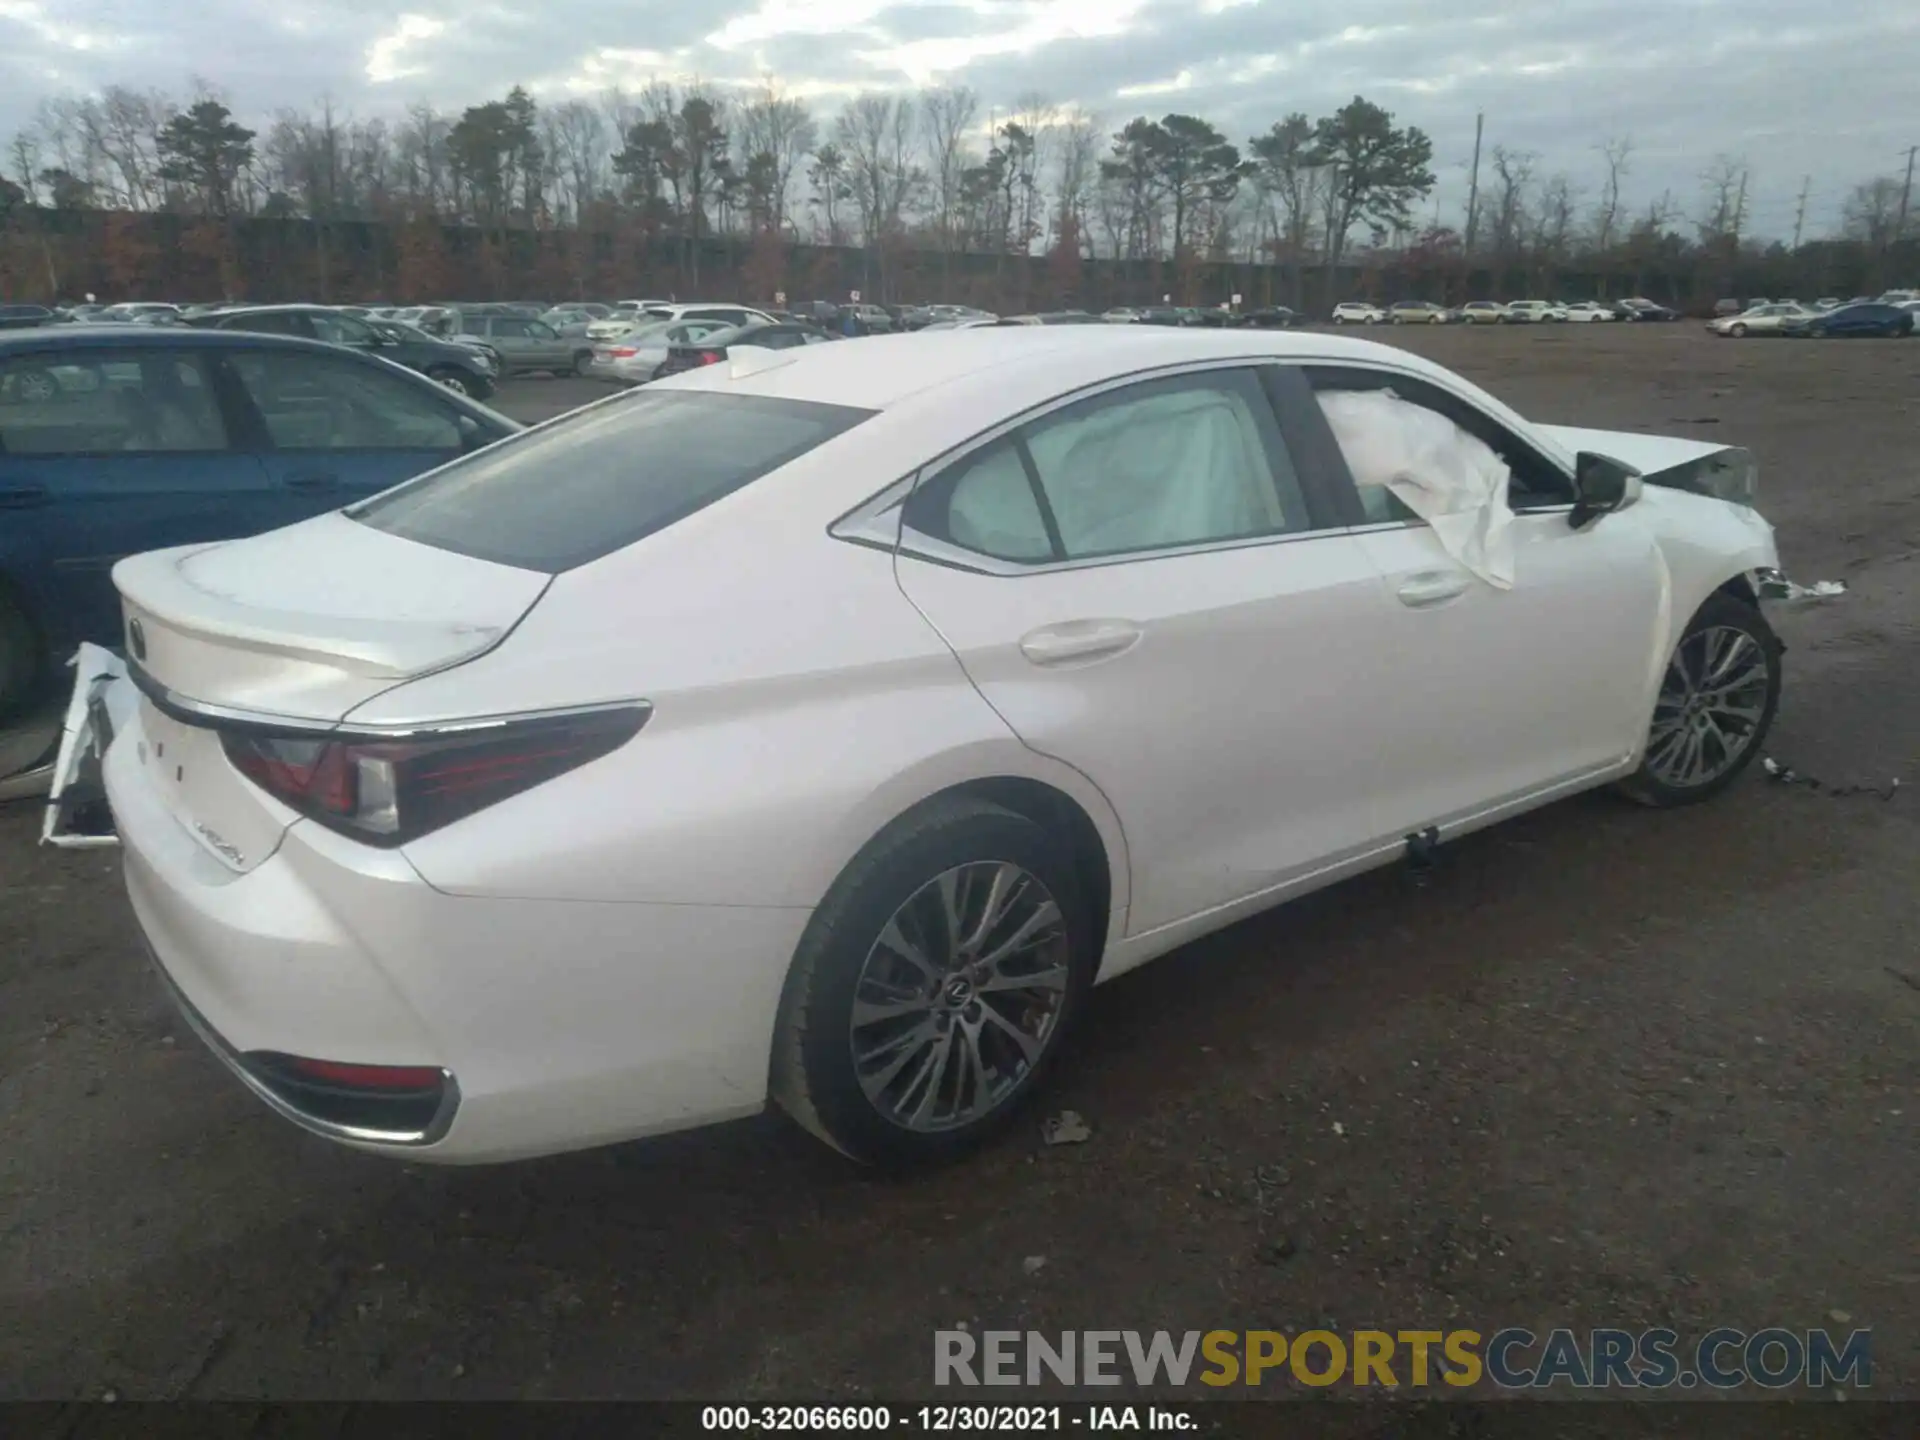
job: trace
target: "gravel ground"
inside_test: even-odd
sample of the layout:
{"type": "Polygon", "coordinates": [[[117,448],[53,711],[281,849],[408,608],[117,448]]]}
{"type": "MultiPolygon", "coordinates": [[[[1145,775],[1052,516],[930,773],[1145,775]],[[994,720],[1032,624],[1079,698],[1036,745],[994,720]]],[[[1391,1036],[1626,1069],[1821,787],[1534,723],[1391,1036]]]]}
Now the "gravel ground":
{"type": "MultiPolygon", "coordinates": [[[[1847,597],[1782,610],[1790,677],[1771,753],[1827,785],[1907,783],[1892,801],[1750,779],[1714,805],[1666,815],[1586,796],[1446,848],[1426,885],[1397,870],[1365,877],[1222,933],[1098,991],[1082,1047],[1050,1104],[1088,1117],[1087,1144],[1044,1149],[1034,1121],[957,1170],[898,1182],[851,1172],[776,1115],[701,1133],[495,1170],[420,1169],[344,1151],[295,1131],[248,1098],[175,1020],[142,967],[112,858],[35,849],[35,810],[0,809],[0,1398],[332,1398],[928,1396],[935,1328],[1478,1328],[1668,1324],[1688,1336],[1715,1326],[1872,1326],[1876,1394],[1920,1397],[1920,1092],[1916,751],[1920,746],[1920,343],[1716,342],[1691,325],[1379,333],[1459,368],[1538,420],[1722,438],[1752,447],[1790,574],[1848,581],[1847,597]]],[[[580,382],[523,381],[495,402],[529,419],[598,393],[580,382]]]]}

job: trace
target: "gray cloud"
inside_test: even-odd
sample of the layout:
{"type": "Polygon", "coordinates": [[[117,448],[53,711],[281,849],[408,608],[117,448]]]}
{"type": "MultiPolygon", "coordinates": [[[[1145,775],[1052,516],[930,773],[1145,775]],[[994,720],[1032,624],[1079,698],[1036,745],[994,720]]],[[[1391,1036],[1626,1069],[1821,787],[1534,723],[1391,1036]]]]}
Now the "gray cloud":
{"type": "Polygon", "coordinates": [[[1562,172],[1591,192],[1599,182],[1598,144],[1628,134],[1637,146],[1628,195],[1641,206],[1665,190],[1691,208],[1703,169],[1721,152],[1752,162],[1754,224],[1777,234],[1789,229],[1803,176],[1811,176],[1810,225],[1829,223],[1856,180],[1898,170],[1920,57],[1920,12],[1909,6],[1854,7],[1809,0],[1567,0],[1553,7],[1498,0],[1265,0],[1261,3],[1154,0],[1134,6],[1085,0],[949,0],[863,4],[858,0],[635,0],[611,5],[602,0],[312,0],[263,8],[256,0],[210,0],[169,8],[138,0],[0,0],[0,137],[29,121],[39,97],[123,83],[184,93],[192,75],[210,82],[251,122],[325,97],[358,114],[396,113],[418,101],[458,110],[524,82],[549,99],[661,75],[735,84],[771,75],[827,108],[839,92],[937,81],[973,85],[987,104],[1004,107],[1026,91],[1097,114],[1113,128],[1134,114],[1201,113],[1240,144],[1292,109],[1319,115],[1362,93],[1433,136],[1443,216],[1458,217],[1476,113],[1486,114],[1487,142],[1536,153],[1535,174],[1562,172]]]}

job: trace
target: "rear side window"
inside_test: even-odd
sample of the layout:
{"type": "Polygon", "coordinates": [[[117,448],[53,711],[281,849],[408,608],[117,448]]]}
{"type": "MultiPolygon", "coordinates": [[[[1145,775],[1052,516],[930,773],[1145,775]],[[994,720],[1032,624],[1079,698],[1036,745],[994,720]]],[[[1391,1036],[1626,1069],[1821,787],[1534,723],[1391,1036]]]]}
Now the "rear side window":
{"type": "Polygon", "coordinates": [[[554,574],[596,560],[677,522],[836,437],[874,413],[863,409],[750,396],[647,390],[613,404],[596,406],[461,460],[367,502],[348,513],[372,527],[423,544],[519,568],[554,574]]]}
{"type": "Polygon", "coordinates": [[[0,362],[0,454],[45,456],[218,451],[227,447],[227,433],[215,394],[196,353],[89,348],[56,354],[29,355],[0,362]]]}

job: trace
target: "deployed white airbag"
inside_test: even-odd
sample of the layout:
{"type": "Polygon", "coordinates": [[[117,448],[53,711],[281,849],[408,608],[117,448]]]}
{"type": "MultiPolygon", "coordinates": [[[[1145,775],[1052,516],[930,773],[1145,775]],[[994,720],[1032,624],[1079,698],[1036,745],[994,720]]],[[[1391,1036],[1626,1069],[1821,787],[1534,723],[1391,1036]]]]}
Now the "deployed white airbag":
{"type": "Polygon", "coordinates": [[[1490,447],[1436,412],[1403,400],[1386,390],[1323,391],[1317,396],[1358,486],[1384,488],[1430,525],[1443,548],[1463,566],[1495,588],[1511,589],[1515,572],[1512,514],[1507,497],[1509,468],[1490,447]]]}

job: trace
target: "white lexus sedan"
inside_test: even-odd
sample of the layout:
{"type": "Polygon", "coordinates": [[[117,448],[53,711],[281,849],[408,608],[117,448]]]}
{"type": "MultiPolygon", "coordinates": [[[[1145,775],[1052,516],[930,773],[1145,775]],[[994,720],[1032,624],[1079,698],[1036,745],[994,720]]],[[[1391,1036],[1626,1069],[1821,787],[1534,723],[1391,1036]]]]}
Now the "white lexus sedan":
{"type": "Polygon", "coordinates": [[[735,347],[727,360],[567,414],[345,510],[252,538],[145,554],[116,566],[136,697],[104,760],[131,901],[161,976],[195,1029],[265,1104],[319,1135],[420,1161],[482,1162],[592,1146],[754,1113],[769,1100],[860,1161],[908,1163],[957,1153],[1006,1120],[1056,1063],[1094,985],[1271,905],[1578,791],[1611,784],[1656,807],[1711,797],[1754,760],[1779,700],[1781,650],[1759,608],[1778,561],[1741,449],[1531,424],[1467,381],[1401,349],[1304,333],[1067,326],[975,329],[776,352],[735,347]]]}

